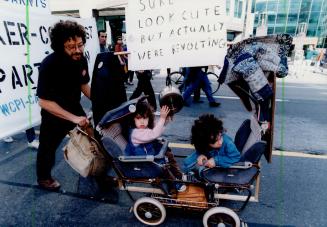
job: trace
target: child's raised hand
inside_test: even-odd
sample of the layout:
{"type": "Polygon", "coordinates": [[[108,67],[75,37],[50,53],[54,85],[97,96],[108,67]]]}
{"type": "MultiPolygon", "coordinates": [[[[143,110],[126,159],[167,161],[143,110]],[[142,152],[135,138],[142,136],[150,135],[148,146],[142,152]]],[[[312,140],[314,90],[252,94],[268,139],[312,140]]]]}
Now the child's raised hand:
{"type": "Polygon", "coordinates": [[[170,111],[169,107],[166,105],[164,107],[163,105],[160,111],[160,118],[166,119],[170,111]]]}

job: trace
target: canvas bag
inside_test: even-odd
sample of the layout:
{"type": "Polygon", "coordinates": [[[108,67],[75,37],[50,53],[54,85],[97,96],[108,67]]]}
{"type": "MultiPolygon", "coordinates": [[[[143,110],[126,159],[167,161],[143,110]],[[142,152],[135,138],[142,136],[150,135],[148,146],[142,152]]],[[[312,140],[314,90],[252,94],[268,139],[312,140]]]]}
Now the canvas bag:
{"type": "Polygon", "coordinates": [[[101,146],[98,142],[93,135],[93,129],[91,125],[84,127],[77,126],[69,132],[70,139],[67,144],[64,148],[64,157],[67,163],[77,172],[83,177],[94,176],[98,175],[104,172],[106,168],[106,158],[103,151],[101,146]]]}

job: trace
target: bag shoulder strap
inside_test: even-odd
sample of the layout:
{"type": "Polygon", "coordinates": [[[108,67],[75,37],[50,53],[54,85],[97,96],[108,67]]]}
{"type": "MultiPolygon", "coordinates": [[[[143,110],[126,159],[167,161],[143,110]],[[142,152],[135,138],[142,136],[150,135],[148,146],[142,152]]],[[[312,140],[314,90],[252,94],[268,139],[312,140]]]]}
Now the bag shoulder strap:
{"type": "Polygon", "coordinates": [[[100,151],[103,152],[102,147],[96,138],[90,135],[83,129],[78,125],[77,124],[76,128],[79,132],[86,136],[95,143],[96,143],[97,146],[100,151]]]}

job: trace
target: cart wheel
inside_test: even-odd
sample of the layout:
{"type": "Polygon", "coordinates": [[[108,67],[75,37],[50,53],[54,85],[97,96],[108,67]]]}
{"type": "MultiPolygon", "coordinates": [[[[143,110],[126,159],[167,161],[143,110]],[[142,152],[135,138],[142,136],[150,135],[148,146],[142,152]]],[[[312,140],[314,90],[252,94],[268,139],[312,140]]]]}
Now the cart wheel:
{"type": "Polygon", "coordinates": [[[217,227],[240,227],[240,220],[237,214],[232,210],[228,208],[222,207],[216,207],[209,209],[205,214],[203,218],[203,225],[206,227],[216,226],[217,227]]]}
{"type": "Polygon", "coordinates": [[[165,220],[166,216],[166,211],[164,206],[157,200],[152,198],[146,197],[142,197],[135,202],[133,209],[134,214],[139,221],[147,225],[155,226],[160,224],[165,220]]]}
{"type": "Polygon", "coordinates": [[[241,227],[248,227],[247,223],[246,223],[242,221],[241,222],[241,227]]]}

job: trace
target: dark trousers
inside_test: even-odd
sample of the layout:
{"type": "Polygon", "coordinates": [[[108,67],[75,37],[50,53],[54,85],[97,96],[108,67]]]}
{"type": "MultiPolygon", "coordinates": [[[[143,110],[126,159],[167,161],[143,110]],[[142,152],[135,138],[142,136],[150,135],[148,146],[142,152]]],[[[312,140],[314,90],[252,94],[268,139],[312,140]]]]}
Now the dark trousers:
{"type": "Polygon", "coordinates": [[[28,143],[29,143],[33,142],[36,137],[34,128],[33,127],[29,129],[28,129],[24,132],[26,132],[26,137],[28,141],[28,143]]]}
{"type": "Polygon", "coordinates": [[[142,93],[142,92],[146,95],[148,95],[148,100],[150,105],[153,107],[154,111],[157,109],[155,94],[151,83],[151,76],[152,76],[150,71],[145,71],[142,73],[136,72],[137,77],[138,79],[138,83],[136,88],[130,98],[131,99],[133,99],[139,97],[142,93]]]}
{"type": "Polygon", "coordinates": [[[169,167],[170,172],[175,176],[173,177],[175,177],[180,180],[182,179],[182,175],[183,175],[181,170],[175,158],[173,153],[169,147],[165,154],[168,159],[168,163],[170,164],[169,167]]]}
{"type": "Polygon", "coordinates": [[[134,75],[134,71],[128,70],[128,72],[126,74],[126,78],[125,82],[130,82],[130,84],[133,80],[134,75]]]}
{"type": "Polygon", "coordinates": [[[55,163],[55,154],[57,149],[62,141],[70,130],[72,130],[75,126],[74,124],[63,120],[57,120],[47,119],[42,116],[42,120],[40,128],[39,142],[40,142],[37,155],[37,162],[36,166],[37,170],[37,180],[46,180],[51,178],[51,171],[55,163]]]}

